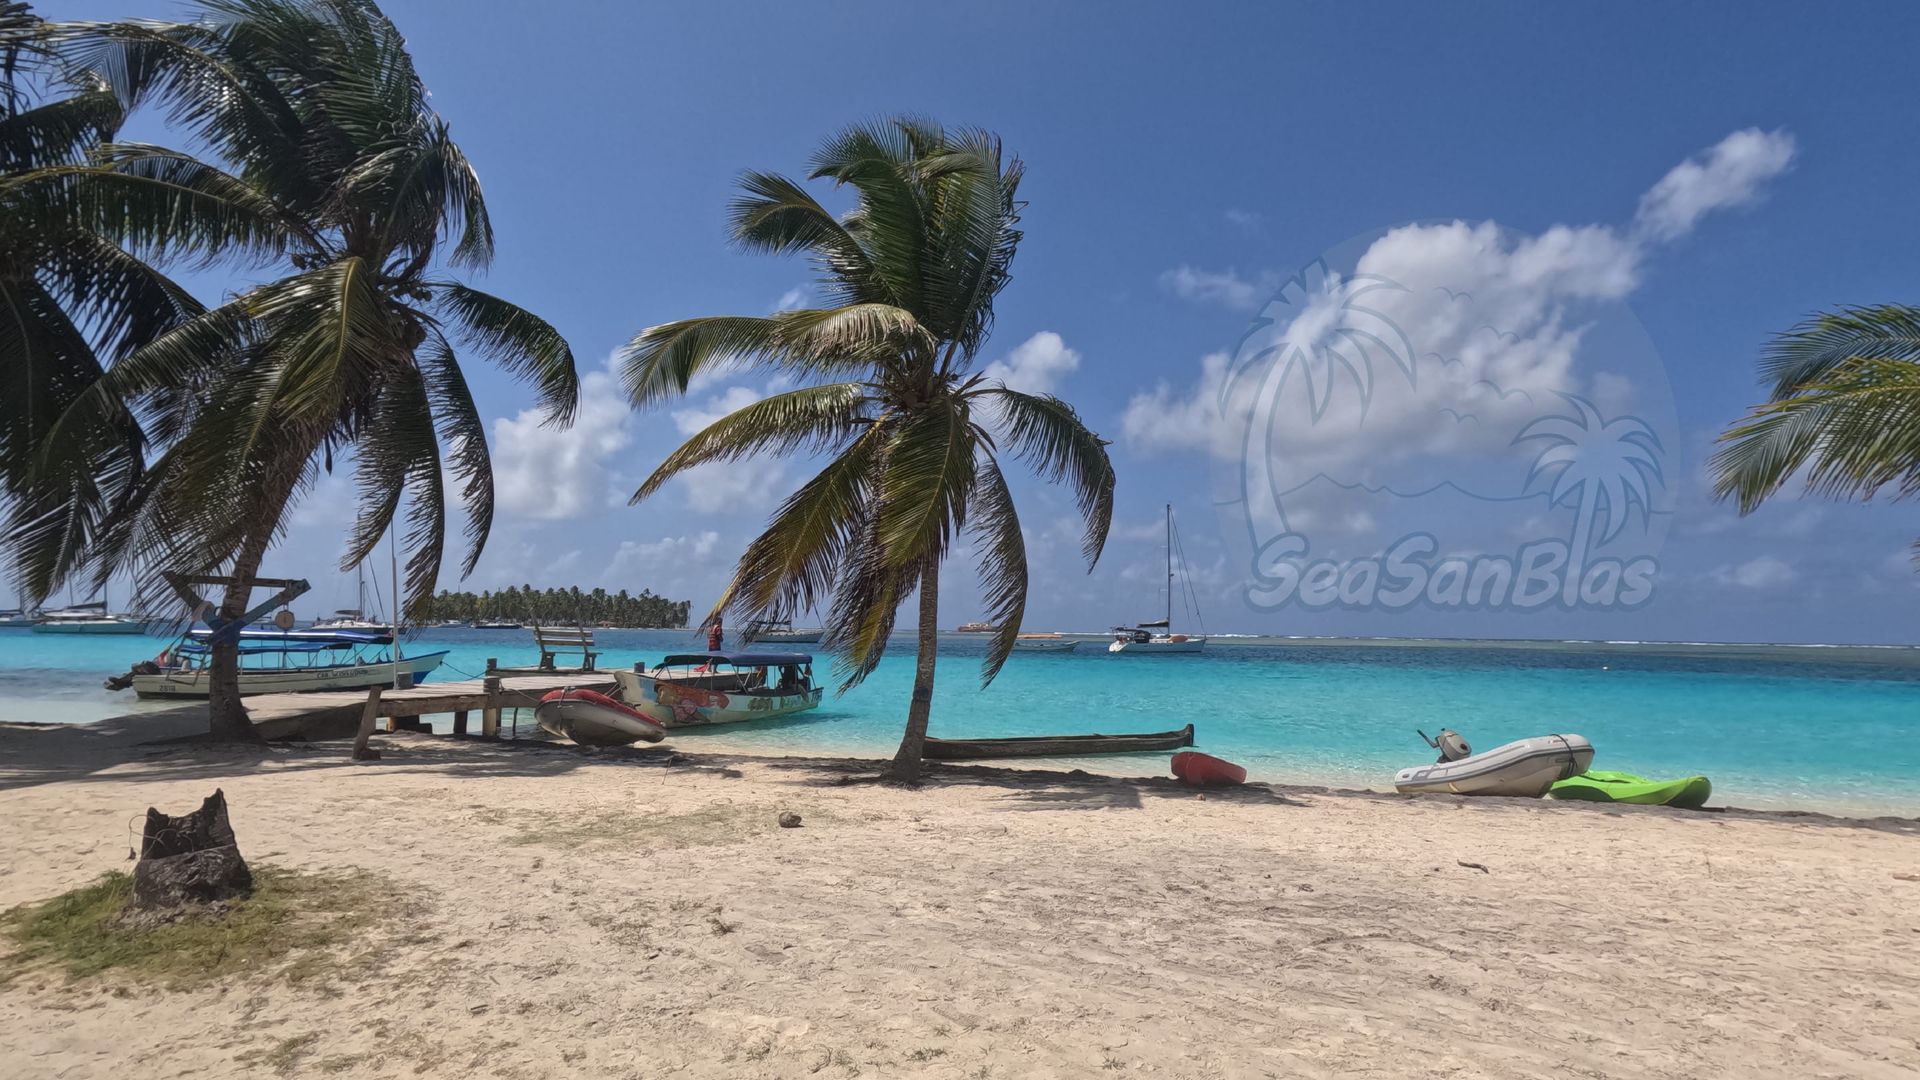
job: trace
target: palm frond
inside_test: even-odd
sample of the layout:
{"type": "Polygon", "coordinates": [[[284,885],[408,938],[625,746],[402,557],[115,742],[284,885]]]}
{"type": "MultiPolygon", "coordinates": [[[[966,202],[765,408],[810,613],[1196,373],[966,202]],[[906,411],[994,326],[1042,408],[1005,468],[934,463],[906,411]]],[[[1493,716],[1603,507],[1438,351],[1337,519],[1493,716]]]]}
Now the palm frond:
{"type": "Polygon", "coordinates": [[[571,348],[554,327],[525,309],[487,293],[455,282],[435,282],[430,285],[436,296],[436,310],[448,317],[460,338],[483,357],[534,386],[549,423],[569,424],[578,406],[579,380],[571,348]]]}
{"type": "Polygon", "coordinates": [[[871,423],[870,402],[861,383],[843,383],[801,388],[760,400],[715,421],[675,450],[636,491],[629,501],[634,505],[658,492],[672,478],[699,465],[720,461],[736,461],[760,453],[787,454],[804,448],[816,453],[836,449],[855,433],[871,423]]]}
{"type": "Polygon", "coordinates": [[[978,555],[978,574],[983,586],[987,620],[994,628],[982,670],[982,687],[990,685],[1008,658],[1022,628],[1029,581],[1025,542],[1012,496],[997,462],[990,453],[982,455],[972,504],[974,512],[968,523],[978,555]]]}
{"type": "Polygon", "coordinates": [[[1718,497],[1734,499],[1743,513],[1752,511],[1804,469],[1808,491],[1819,495],[1868,499],[1889,486],[1902,498],[1920,494],[1920,363],[1897,359],[1860,358],[1829,367],[1818,382],[1803,385],[1789,397],[1757,407],[1747,420],[1726,431],[1711,462],[1718,497]]]}
{"type": "Polygon", "coordinates": [[[883,564],[894,569],[944,558],[956,532],[964,525],[976,478],[977,456],[983,433],[971,422],[963,403],[949,399],[942,407],[930,407],[890,425],[891,437],[887,444],[875,518],[875,547],[883,555],[883,564]]]}
{"type": "Polygon", "coordinates": [[[1110,529],[1116,476],[1105,447],[1109,444],[1089,430],[1069,403],[1050,395],[1029,395],[1003,387],[984,388],[980,393],[997,411],[1005,444],[1017,456],[1026,461],[1040,477],[1050,482],[1067,481],[1073,488],[1079,509],[1087,522],[1082,549],[1090,569],[1097,563],[1110,529]]]}
{"type": "Polygon", "coordinates": [[[1805,384],[1821,381],[1833,370],[1854,359],[1869,358],[1920,362],[1920,309],[1892,304],[1846,308],[1817,316],[1774,338],[1763,354],[1759,370],[1775,401],[1789,396],[1805,384]]]}
{"type": "Polygon", "coordinates": [[[459,483],[459,496],[466,513],[465,537],[468,549],[459,573],[463,579],[473,572],[489,537],[494,510],[495,488],[485,422],[479,412],[450,342],[436,330],[418,355],[430,399],[455,480],[459,483]]]}

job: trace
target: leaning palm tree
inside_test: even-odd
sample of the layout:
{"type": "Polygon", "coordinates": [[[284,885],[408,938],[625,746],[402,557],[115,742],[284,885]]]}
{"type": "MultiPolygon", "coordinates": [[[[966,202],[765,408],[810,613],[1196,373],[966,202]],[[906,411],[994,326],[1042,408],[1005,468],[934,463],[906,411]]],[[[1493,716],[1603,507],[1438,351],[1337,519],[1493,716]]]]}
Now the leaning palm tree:
{"type": "MultiPolygon", "coordinates": [[[[157,146],[114,143],[97,150],[92,166],[47,176],[48,198],[134,249],[168,255],[240,255],[281,267],[282,275],[196,315],[107,367],[46,432],[36,464],[55,483],[125,465],[119,457],[89,456],[83,434],[116,414],[139,417],[142,454],[120,497],[94,504],[79,544],[83,566],[132,568],[149,588],[161,570],[223,568],[237,579],[254,576],[297,496],[341,455],[352,455],[361,502],[342,566],[361,563],[390,529],[404,528],[408,605],[431,596],[447,544],[446,462],[466,509],[467,573],[480,554],[490,526],[494,494],[484,427],[457,358],[456,341],[532,383],[551,419],[568,421],[578,396],[573,354],[555,329],[519,307],[439,274],[440,265],[482,267],[492,255],[492,230],[475,172],[433,110],[398,29],[368,0],[201,0],[199,22],[94,24],[75,28],[64,43],[67,60],[101,79],[124,107],[152,101],[213,151],[217,164],[157,146]]],[[[252,736],[238,694],[237,648],[226,642],[211,656],[211,729],[222,738],[252,736]]],[[[25,564],[57,576],[76,543],[61,521],[15,516],[10,532],[25,564]]],[[[246,610],[249,588],[228,585],[219,612],[230,621],[246,610]]]]}
{"type": "MultiPolygon", "coordinates": [[[[60,554],[53,563],[70,565],[77,549],[71,541],[87,510],[114,498],[136,454],[131,418],[123,413],[76,437],[91,441],[91,456],[104,467],[66,484],[41,485],[34,464],[36,450],[52,425],[81,392],[99,378],[104,367],[204,309],[156,269],[44,198],[42,181],[49,173],[81,167],[92,150],[114,135],[125,115],[118,100],[101,78],[63,65],[59,52],[62,28],[37,18],[26,4],[0,2],[0,502],[21,518],[41,521],[60,554]]],[[[45,566],[38,575],[21,573],[20,592],[38,599],[52,591],[45,566]]],[[[18,563],[10,568],[18,574],[31,568],[18,563]]]]}
{"type": "Polygon", "coordinates": [[[994,633],[982,675],[989,683],[1006,660],[1019,630],[1029,585],[1024,540],[999,457],[1012,453],[1050,480],[1071,483],[1086,523],[1083,550],[1090,567],[1098,558],[1110,526],[1114,474],[1104,446],[1064,400],[1018,392],[971,372],[1019,241],[1017,188],[1023,169],[991,134],[905,119],[851,127],[821,146],[810,175],[852,190],[856,206],[837,218],[794,180],[749,172],[730,214],[733,238],[749,250],[809,255],[830,306],[758,317],[712,316],[650,327],[627,346],[624,372],[634,402],[644,406],[684,392],[697,374],[741,365],[773,369],[807,384],[722,417],[671,454],[635,493],[635,503],[657,492],[673,477],[702,464],[805,451],[827,456],[825,467],[778,508],[764,532],[749,544],[712,612],[776,619],[821,605],[828,612],[824,644],[838,654],[842,691],[862,681],[881,660],[899,605],[918,592],[918,660],[906,728],[890,776],[908,782],[918,776],[934,686],[940,565],[963,533],[973,539],[994,633]]]}
{"type": "MultiPolygon", "coordinates": [[[[1890,488],[1897,499],[1920,495],[1920,308],[1887,305],[1844,309],[1821,315],[1777,337],[1764,355],[1760,370],[1772,396],[1720,437],[1723,444],[1712,459],[1716,495],[1734,499],[1742,515],[1751,512],[1803,471],[1809,493],[1866,499],[1890,488]]],[[[1920,561],[1920,541],[1914,542],[1915,558],[1920,561]]]]}

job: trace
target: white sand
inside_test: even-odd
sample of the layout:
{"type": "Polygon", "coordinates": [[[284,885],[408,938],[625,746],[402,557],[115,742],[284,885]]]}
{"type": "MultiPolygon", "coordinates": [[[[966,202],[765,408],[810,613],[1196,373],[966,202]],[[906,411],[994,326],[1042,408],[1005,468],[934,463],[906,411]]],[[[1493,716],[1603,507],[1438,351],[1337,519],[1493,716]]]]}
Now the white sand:
{"type": "Polygon", "coordinates": [[[132,751],[110,733],[0,732],[0,907],[36,900],[125,865],[128,818],[151,804],[183,812],[218,785],[227,791],[243,852],[258,864],[373,869],[424,896],[387,937],[388,963],[330,990],[262,977],[216,991],[111,993],[112,984],[33,975],[0,992],[0,1075],[15,1078],[272,1076],[264,1054],[296,1076],[551,1077],[1142,1076],[1171,1077],[1920,1077],[1920,880],[1920,834],[1826,822],[1517,802],[1246,791],[1201,799],[1168,783],[950,770],[919,792],[840,784],[833,764],[701,758],[736,772],[407,736],[384,738],[386,760],[354,767],[338,746],[265,753],[132,751]],[[802,829],[774,828],[779,809],[803,813],[802,829]]]}

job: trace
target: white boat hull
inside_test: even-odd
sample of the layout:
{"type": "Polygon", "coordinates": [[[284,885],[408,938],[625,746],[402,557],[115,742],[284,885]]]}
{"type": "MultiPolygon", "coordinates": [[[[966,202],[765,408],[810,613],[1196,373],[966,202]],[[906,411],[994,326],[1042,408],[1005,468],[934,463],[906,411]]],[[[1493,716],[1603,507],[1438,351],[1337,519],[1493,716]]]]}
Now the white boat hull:
{"type": "Polygon", "coordinates": [[[1115,641],[1108,646],[1108,652],[1116,654],[1186,654],[1203,652],[1207,641],[1206,637],[1189,637],[1182,640],[1167,638],[1155,638],[1149,642],[1127,641],[1115,641]]]}
{"type": "Polygon", "coordinates": [[[819,643],[825,630],[796,630],[794,631],[775,631],[759,634],[752,639],[754,644],[780,643],[795,644],[806,644],[819,643]]]}
{"type": "Polygon", "coordinates": [[[1016,641],[1012,649],[1017,652],[1046,653],[1064,653],[1074,651],[1081,642],[1075,640],[1054,641],[1050,640],[1036,641],[1016,641]]]}
{"type": "Polygon", "coordinates": [[[818,707],[824,695],[824,688],[818,687],[788,694],[719,691],[688,684],[685,679],[661,678],[628,670],[615,671],[618,698],[665,728],[704,726],[760,720],[790,715],[818,707]]]}
{"type": "Polygon", "coordinates": [[[1533,797],[1543,797],[1555,782],[1587,772],[1595,752],[1590,742],[1580,735],[1548,735],[1507,743],[1495,749],[1450,762],[1441,762],[1400,770],[1395,777],[1395,789],[1403,793],[1439,793],[1533,797]]]}
{"type": "Polygon", "coordinates": [[[136,635],[145,633],[145,624],[140,622],[109,619],[101,620],[87,620],[38,622],[32,625],[32,632],[43,634],[136,635]]]}
{"type": "MultiPolygon", "coordinates": [[[[390,687],[395,683],[396,661],[378,662],[297,669],[251,670],[243,668],[240,674],[240,691],[243,696],[337,690],[365,690],[375,686],[390,687]]],[[[209,672],[203,667],[186,670],[165,671],[159,674],[132,676],[132,688],[141,698],[206,698],[209,694],[209,672]]],[[[410,672],[413,683],[424,681],[424,677],[441,666],[446,654],[441,652],[406,658],[396,662],[400,673],[410,672]]]]}
{"type": "Polygon", "coordinates": [[[660,742],[667,734],[661,725],[617,708],[612,708],[580,697],[542,702],[536,709],[536,720],[542,729],[555,736],[569,739],[577,744],[591,746],[621,746],[639,741],[660,742]]]}

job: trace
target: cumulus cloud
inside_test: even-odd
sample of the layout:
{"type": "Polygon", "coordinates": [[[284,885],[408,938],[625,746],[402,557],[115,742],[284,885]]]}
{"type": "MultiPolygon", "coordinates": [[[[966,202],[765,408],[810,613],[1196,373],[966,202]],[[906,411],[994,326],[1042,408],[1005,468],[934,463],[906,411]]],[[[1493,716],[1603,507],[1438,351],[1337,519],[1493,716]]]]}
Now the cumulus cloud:
{"type": "Polygon", "coordinates": [[[720,537],[716,531],[708,530],[693,534],[665,537],[649,542],[623,541],[616,550],[603,576],[609,581],[658,579],[659,575],[704,566],[711,563],[719,551],[720,537]]]}
{"type": "MultiPolygon", "coordinates": [[[[1284,281],[1179,267],[1162,278],[1175,294],[1244,309],[1261,307],[1262,320],[1233,358],[1217,353],[1202,357],[1197,382],[1183,392],[1163,383],[1131,399],[1123,415],[1122,434],[1136,449],[1209,448],[1223,461],[1259,458],[1259,468],[1280,464],[1305,477],[1350,462],[1431,462],[1435,471],[1451,456],[1508,452],[1518,431],[1566,394],[1581,394],[1618,416],[1643,406],[1641,386],[1615,363],[1620,345],[1609,341],[1607,367],[1581,359],[1598,305],[1621,301],[1641,284],[1643,264],[1659,243],[1681,236],[1709,211],[1751,200],[1792,155],[1790,136],[1740,131],[1671,171],[1647,192],[1631,227],[1557,225],[1533,235],[1462,221],[1397,227],[1374,240],[1344,273],[1317,263],[1284,281]]],[[[1250,485],[1276,482],[1273,476],[1248,477],[1250,485]]]]}
{"type": "Polygon", "coordinates": [[[544,424],[540,410],[526,409],[514,416],[494,419],[492,456],[498,508],[507,515],[540,520],[574,519],[604,507],[615,485],[610,461],[632,441],[628,400],[615,377],[610,359],[607,367],[587,373],[581,381],[580,404],[571,426],[563,429],[544,424]]]}
{"type": "Polygon", "coordinates": [[[1704,215],[1715,210],[1749,204],[1758,199],[1765,184],[1788,168],[1797,153],[1793,135],[1783,131],[1768,132],[1753,127],[1732,133],[1713,147],[1677,165],[1643,196],[1635,220],[1636,231],[1659,241],[1687,234],[1704,215]]]}
{"type": "Polygon", "coordinates": [[[1184,264],[1161,274],[1160,285],[1180,298],[1241,311],[1256,310],[1260,304],[1279,284],[1279,278],[1270,272],[1263,272],[1252,277],[1241,276],[1233,267],[1220,271],[1211,271],[1184,264]]]}
{"type": "Polygon", "coordinates": [[[704,403],[687,408],[673,411],[672,416],[680,434],[691,436],[704,430],[715,422],[761,399],[762,395],[747,386],[733,386],[728,388],[718,395],[708,398],[704,403]]]}
{"type": "Polygon", "coordinates": [[[1798,573],[1791,565],[1773,556],[1763,555],[1736,565],[1723,565],[1712,572],[1712,577],[1721,584],[1747,589],[1762,590],[1782,587],[1797,579],[1798,573]]]}
{"type": "Polygon", "coordinates": [[[1041,331],[1014,348],[1005,358],[993,361],[983,370],[987,378],[1002,382],[1012,389],[1031,394],[1051,394],[1064,377],[1079,367],[1081,356],[1077,351],[1068,347],[1058,332],[1041,331]]]}

